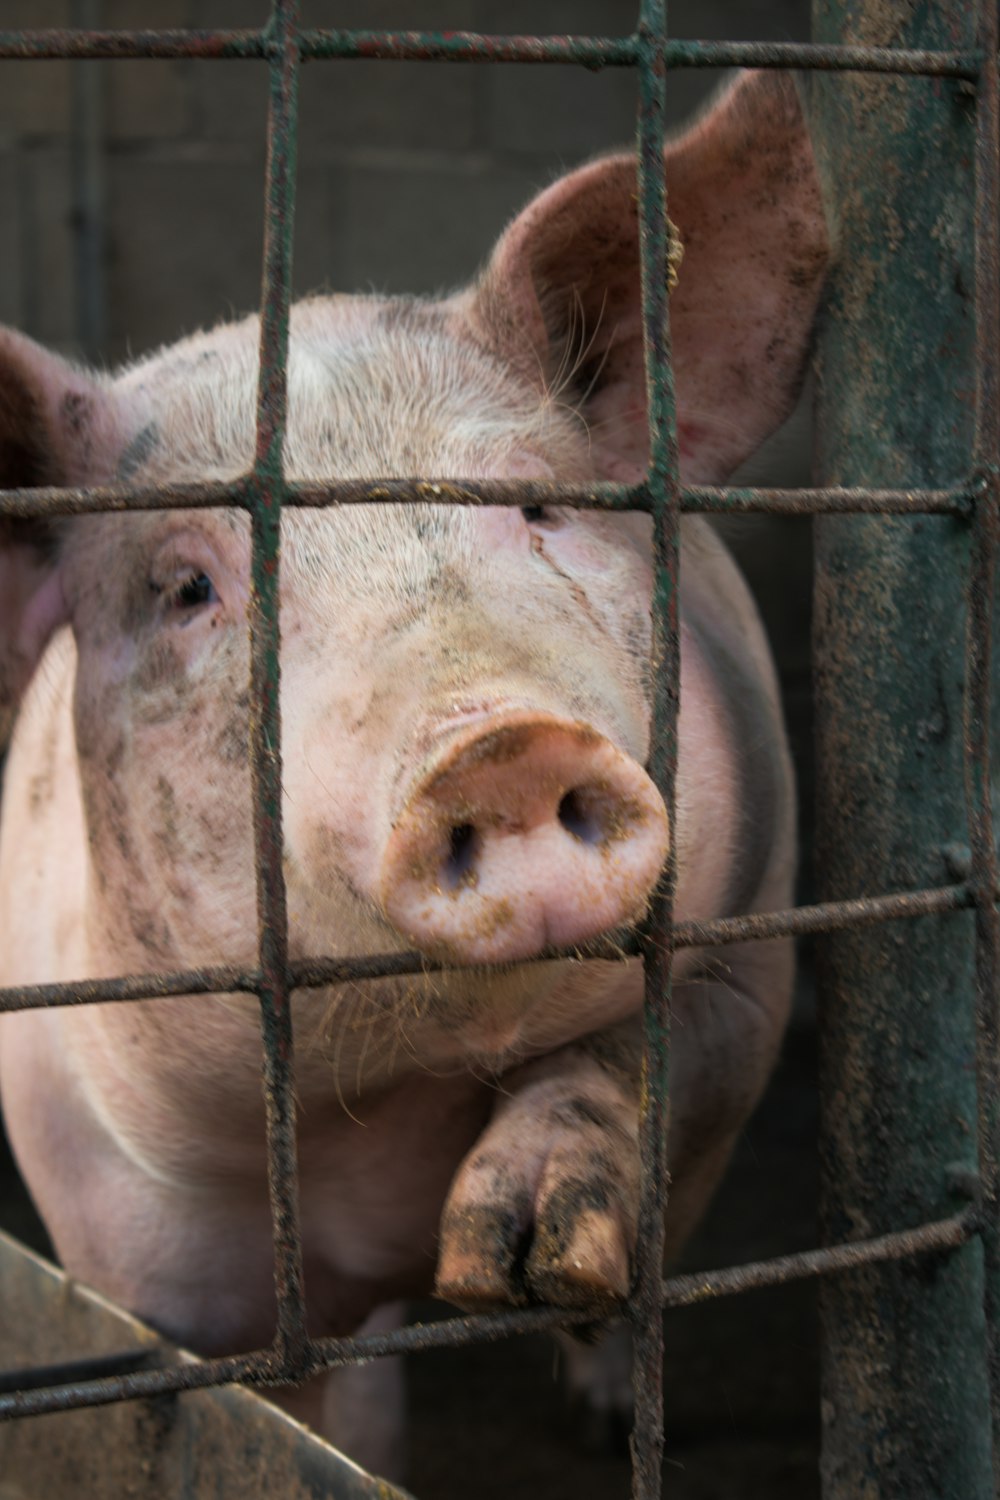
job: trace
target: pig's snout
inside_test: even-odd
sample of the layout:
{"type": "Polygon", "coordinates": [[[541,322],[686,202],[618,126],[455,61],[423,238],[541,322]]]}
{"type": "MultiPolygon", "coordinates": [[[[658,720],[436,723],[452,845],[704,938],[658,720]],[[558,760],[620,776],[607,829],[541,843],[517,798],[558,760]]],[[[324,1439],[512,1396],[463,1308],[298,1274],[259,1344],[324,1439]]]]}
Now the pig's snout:
{"type": "Polygon", "coordinates": [[[529,957],[545,948],[572,945],[641,915],[670,845],[667,814],[658,791],[640,766],[589,726],[542,713],[522,711],[475,724],[456,736],[412,788],[394,825],[382,861],[380,898],[390,921],[419,947],[469,963],[493,963],[529,957]]]}

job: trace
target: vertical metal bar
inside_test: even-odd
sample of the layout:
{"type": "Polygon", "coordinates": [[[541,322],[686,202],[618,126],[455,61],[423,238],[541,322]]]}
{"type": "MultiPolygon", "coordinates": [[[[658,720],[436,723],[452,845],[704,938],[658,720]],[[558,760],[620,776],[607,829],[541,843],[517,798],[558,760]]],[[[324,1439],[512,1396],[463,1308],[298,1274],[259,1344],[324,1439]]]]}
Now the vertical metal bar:
{"type": "MultiPolygon", "coordinates": [[[[835,224],[838,260],[820,352],[819,482],[933,486],[969,469],[975,404],[972,284],[973,122],[969,96],[954,82],[851,77],[814,81],[816,135],[835,224]]],[[[944,875],[967,826],[963,787],[964,658],[969,527],[948,517],[856,517],[817,520],[815,626],[818,781],[817,864],[823,899],[932,884],[944,875]]],[[[905,931],[876,928],[829,937],[820,949],[821,1155],[824,1232],[827,1241],[855,1239],[952,1213],[975,1181],[973,920],[959,914],[924,919],[905,931]]],[[[881,1265],[821,1283],[824,1500],[985,1500],[993,1491],[983,1317],[983,1248],[978,1240],[921,1268],[881,1265]]],[[[813,0],[816,40],[934,47],[973,43],[969,0],[931,0],[919,7],[886,7],[881,0],[813,0]]]]}
{"type": "Polygon", "coordinates": [[[279,1354],[292,1366],[303,1357],[306,1344],[292,1073],[292,1028],[288,974],[288,930],[283,866],[280,695],[280,642],[279,597],[281,511],[284,488],[282,459],[287,410],[287,363],[294,213],[298,75],[297,0],[274,0],[271,22],[271,52],[257,440],[253,480],[251,630],[252,753],[262,1018],[269,1182],[274,1225],[279,1354]]]}
{"type": "Polygon", "coordinates": [[[976,151],[976,351],[977,386],[975,460],[985,485],[976,507],[969,591],[969,624],[967,665],[966,784],[970,831],[971,881],[976,897],[978,1147],[988,1369],[991,1407],[994,1489],[1000,1494],[1000,914],[997,909],[998,869],[992,790],[991,726],[993,679],[993,633],[996,626],[997,551],[1000,529],[1000,249],[1000,104],[998,97],[998,18],[995,0],[979,0],[978,40],[983,59],[977,90],[976,151]]]}
{"type": "MultiPolygon", "coordinates": [[[[72,128],[71,132],[74,256],[76,291],[76,336],[82,353],[89,361],[97,362],[105,355],[107,346],[106,261],[106,194],[104,140],[104,118],[106,63],[98,61],[77,64],[72,70],[72,128]]],[[[74,27],[87,30],[98,29],[102,20],[102,0],[73,0],[72,19],[74,27]]]]}
{"type": "MultiPolygon", "coordinates": [[[[674,829],[679,691],[678,579],[679,477],[668,312],[668,275],[670,240],[663,162],[666,115],[666,0],[642,0],[639,25],[639,189],[642,307],[650,448],[648,483],[653,517],[654,571],[650,772],[664,798],[674,829]]],[[[663,1445],[663,1391],[662,1272],[666,1191],[670,1023],[671,927],[677,861],[672,845],[667,871],[656,893],[643,934],[645,980],[643,1104],[640,1135],[643,1172],[635,1286],[630,1305],[634,1345],[635,1425],[631,1441],[634,1500],[651,1500],[660,1495],[663,1445]]]]}

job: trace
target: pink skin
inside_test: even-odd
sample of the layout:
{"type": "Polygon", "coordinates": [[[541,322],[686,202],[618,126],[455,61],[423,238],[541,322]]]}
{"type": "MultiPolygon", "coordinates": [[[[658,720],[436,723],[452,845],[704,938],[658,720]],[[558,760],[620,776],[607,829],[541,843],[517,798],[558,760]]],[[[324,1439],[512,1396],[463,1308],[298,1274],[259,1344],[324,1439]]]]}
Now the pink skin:
{"type": "Polygon", "coordinates": [[[381,876],[382,905],[397,929],[426,951],[460,952],[466,960],[486,964],[529,957],[547,948],[572,946],[640,914],[667,853],[668,823],[659,793],[638,766],[587,725],[523,711],[517,713],[492,711],[480,729],[455,735],[411,792],[388,840],[381,876]]]}
{"type": "MultiPolygon", "coordinates": [[[[787,905],[794,863],[792,781],[768,649],[743,581],[705,524],[684,523],[678,801],[673,827],[648,776],[649,522],[596,512],[371,505],[284,516],[282,543],[282,684],[285,869],[293,955],[419,949],[478,967],[300,994],[294,1002],[303,1232],[311,1328],[348,1333],[390,1303],[433,1286],[469,1307],[543,1300],[608,1307],[628,1289],[636,1216],[641,970],[637,963],[513,962],[617,928],[641,915],[670,844],[676,849],[680,919],[787,905]]],[[[16,525],[0,531],[0,709],[23,698],[6,774],[0,845],[0,985],[254,960],[256,935],[247,739],[249,547],[243,518],[191,511],[70,519],[53,538],[16,525]]],[[[612,157],[562,178],[513,221],[476,286],[437,305],[316,298],[293,311],[287,456],[291,477],[422,473],[566,479],[638,478],[645,464],[633,162],[612,157]]],[[[267,1343],[274,1317],[256,1007],[243,996],[13,1013],[0,1025],[0,1090],[15,1152],[66,1266],[181,1340],[211,1353],[267,1343]]],[[[751,74],[666,155],[672,209],[688,248],[673,308],[685,477],[719,479],[772,429],[794,399],[827,250],[809,146],[790,84],[751,74]]],[[[256,322],[250,319],[183,342],[107,380],[75,370],[19,336],[0,331],[0,485],[235,477],[252,453],[256,322]]],[[[672,1252],[697,1220],[769,1072],[788,1007],[792,955],[779,943],[677,956],[667,1238],[672,1252]]],[[[346,1376],[287,1399],[365,1463],[387,1467],[399,1449],[389,1424],[360,1421],[346,1376]]]]}

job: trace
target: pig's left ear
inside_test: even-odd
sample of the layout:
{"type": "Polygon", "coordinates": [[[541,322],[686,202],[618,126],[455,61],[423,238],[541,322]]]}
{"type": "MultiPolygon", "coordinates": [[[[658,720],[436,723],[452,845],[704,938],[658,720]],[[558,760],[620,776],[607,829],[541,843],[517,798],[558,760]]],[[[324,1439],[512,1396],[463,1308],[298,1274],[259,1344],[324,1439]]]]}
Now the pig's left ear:
{"type": "MultiPolygon", "coordinates": [[[[0,489],[24,489],[47,485],[101,484],[112,477],[110,455],[120,450],[119,415],[108,390],[98,379],[18,333],[0,327],[0,489]]],[[[67,618],[58,558],[59,525],[42,519],[0,518],[0,747],[20,696],[52,631],[67,618]]]]}
{"type": "MultiPolygon", "coordinates": [[[[701,119],[664,152],[669,211],[684,244],[678,282],[670,300],[682,473],[688,482],[721,482],[781,422],[793,404],[800,382],[829,251],[813,155],[795,84],[782,74],[745,73],[701,119]]],[[[541,370],[562,401],[578,403],[590,427],[597,475],[631,482],[645,473],[648,451],[641,328],[636,159],[614,155],[581,168],[558,181],[531,203],[507,229],[467,307],[480,335],[528,374],[541,370]]]]}

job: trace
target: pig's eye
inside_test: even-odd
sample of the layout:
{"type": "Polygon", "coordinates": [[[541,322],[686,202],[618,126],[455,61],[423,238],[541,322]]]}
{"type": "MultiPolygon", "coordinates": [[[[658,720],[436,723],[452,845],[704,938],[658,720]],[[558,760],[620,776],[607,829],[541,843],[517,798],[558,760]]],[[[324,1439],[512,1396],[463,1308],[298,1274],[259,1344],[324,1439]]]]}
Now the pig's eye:
{"type": "Polygon", "coordinates": [[[180,580],[164,591],[164,600],[168,607],[187,612],[218,602],[218,595],[214,585],[208,575],[202,572],[198,572],[180,580]]]}
{"type": "Polygon", "coordinates": [[[523,517],[529,524],[553,527],[560,525],[560,517],[559,512],[551,508],[540,505],[528,505],[521,508],[523,517]]]}

